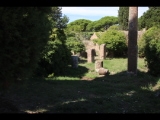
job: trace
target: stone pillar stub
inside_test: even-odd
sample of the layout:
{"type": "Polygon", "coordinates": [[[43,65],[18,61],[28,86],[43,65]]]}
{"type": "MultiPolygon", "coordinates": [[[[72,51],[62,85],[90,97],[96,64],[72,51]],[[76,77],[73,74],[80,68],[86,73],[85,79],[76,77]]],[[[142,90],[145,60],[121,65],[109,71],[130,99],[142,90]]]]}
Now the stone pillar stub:
{"type": "Polygon", "coordinates": [[[74,55],[71,56],[72,60],[72,66],[73,68],[77,68],[78,66],[78,56],[74,55]]]}
{"type": "Polygon", "coordinates": [[[104,60],[106,57],[106,45],[105,44],[101,44],[100,47],[99,53],[100,57],[99,55],[100,59],[104,60]]]}
{"type": "Polygon", "coordinates": [[[96,60],[95,63],[95,71],[98,72],[100,68],[104,67],[103,66],[103,61],[101,60],[96,60]]]}
{"type": "Polygon", "coordinates": [[[87,52],[87,61],[90,63],[94,62],[94,51],[95,53],[94,49],[88,49],[87,52]]]}

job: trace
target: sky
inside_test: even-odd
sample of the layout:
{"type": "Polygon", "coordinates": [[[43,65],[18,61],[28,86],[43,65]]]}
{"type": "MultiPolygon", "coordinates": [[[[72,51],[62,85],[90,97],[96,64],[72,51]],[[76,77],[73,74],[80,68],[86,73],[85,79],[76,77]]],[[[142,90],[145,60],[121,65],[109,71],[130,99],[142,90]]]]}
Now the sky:
{"type": "MultiPolygon", "coordinates": [[[[69,23],[76,20],[81,19],[85,19],[93,21],[101,19],[102,17],[109,16],[113,16],[118,17],[118,13],[119,7],[62,7],[62,14],[67,16],[68,18],[69,16],[69,23]]],[[[138,18],[143,15],[143,13],[147,11],[148,9],[148,7],[138,7],[138,18]]]]}

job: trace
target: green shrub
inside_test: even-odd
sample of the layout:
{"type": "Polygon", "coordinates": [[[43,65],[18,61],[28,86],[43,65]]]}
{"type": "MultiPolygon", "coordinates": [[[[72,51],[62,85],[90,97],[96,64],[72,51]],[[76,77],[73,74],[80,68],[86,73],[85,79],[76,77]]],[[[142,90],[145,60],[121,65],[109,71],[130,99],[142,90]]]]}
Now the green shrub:
{"type": "Polygon", "coordinates": [[[126,38],[124,33],[120,31],[116,30],[112,30],[112,29],[110,30],[106,30],[108,31],[104,32],[100,38],[101,39],[96,40],[98,41],[98,44],[106,44],[107,52],[108,50],[108,55],[112,54],[114,57],[121,57],[125,55],[127,51],[126,38]]]}
{"type": "Polygon", "coordinates": [[[67,38],[70,37],[75,37],[76,36],[76,32],[72,31],[70,31],[64,30],[67,38]]]}
{"type": "Polygon", "coordinates": [[[81,42],[83,41],[78,40],[74,37],[68,37],[66,41],[66,46],[67,44],[68,50],[69,48],[71,52],[72,50],[75,54],[82,51],[85,51],[85,47],[83,43],[81,42]]]}
{"type": "Polygon", "coordinates": [[[104,32],[95,32],[96,35],[99,39],[101,37],[104,32]]]}
{"type": "Polygon", "coordinates": [[[120,30],[120,26],[118,25],[114,25],[110,26],[107,30],[120,30]]]}
{"type": "Polygon", "coordinates": [[[101,44],[101,42],[99,42],[101,37],[104,33],[105,32],[95,32],[95,33],[98,38],[96,38],[92,40],[94,44],[99,43],[97,44],[101,44]]]}
{"type": "Polygon", "coordinates": [[[153,27],[149,29],[142,35],[144,36],[140,37],[142,38],[138,40],[138,53],[139,57],[145,57],[145,52],[144,54],[146,43],[147,43],[156,37],[155,34],[156,36],[156,31],[159,29],[157,27],[153,27]]]}
{"type": "Polygon", "coordinates": [[[53,33],[50,37],[50,39],[45,47],[45,48],[42,54],[43,56],[40,61],[39,64],[39,65],[35,73],[36,73],[36,76],[41,76],[46,77],[50,74],[53,74],[54,72],[54,76],[65,73],[66,67],[71,64],[71,53],[69,49],[67,47],[65,42],[66,38],[66,37],[63,30],[55,29],[51,32],[53,33]]]}
{"type": "Polygon", "coordinates": [[[142,38],[138,40],[137,44],[138,42],[138,56],[141,58],[145,57],[144,53],[145,41],[143,37],[142,35],[142,38]]]}
{"type": "Polygon", "coordinates": [[[143,47],[144,51],[144,54],[148,69],[148,72],[153,75],[158,76],[156,75],[160,75],[160,28],[156,27],[151,27],[151,28],[147,30],[145,34],[143,36],[143,41],[145,41],[144,48],[143,47]]]}
{"type": "Polygon", "coordinates": [[[83,39],[82,40],[84,40],[85,39],[86,40],[90,40],[90,39],[93,34],[93,32],[81,32],[82,36],[83,39]]]}

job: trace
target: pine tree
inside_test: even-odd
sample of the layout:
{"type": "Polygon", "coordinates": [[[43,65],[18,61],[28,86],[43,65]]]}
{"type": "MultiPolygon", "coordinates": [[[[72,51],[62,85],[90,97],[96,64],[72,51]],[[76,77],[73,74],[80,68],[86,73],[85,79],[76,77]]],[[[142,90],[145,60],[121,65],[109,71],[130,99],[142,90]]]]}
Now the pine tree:
{"type": "Polygon", "coordinates": [[[119,7],[118,14],[118,22],[120,26],[121,29],[124,30],[128,30],[128,19],[129,11],[129,7],[119,7]]]}
{"type": "Polygon", "coordinates": [[[146,30],[154,26],[160,26],[160,7],[149,7],[149,9],[144,13],[143,14],[139,19],[139,26],[138,24],[139,28],[140,29],[146,28],[146,30]]]}

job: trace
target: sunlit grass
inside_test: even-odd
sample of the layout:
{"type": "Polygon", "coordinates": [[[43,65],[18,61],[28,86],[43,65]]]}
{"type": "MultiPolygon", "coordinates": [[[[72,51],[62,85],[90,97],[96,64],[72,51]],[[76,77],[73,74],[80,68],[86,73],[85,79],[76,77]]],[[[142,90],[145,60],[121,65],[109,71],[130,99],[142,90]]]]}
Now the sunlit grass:
{"type": "Polygon", "coordinates": [[[86,99],[82,98],[81,99],[70,101],[63,102],[62,105],[65,104],[73,103],[81,101],[84,102],[82,101],[86,101],[86,99]]]}
{"type": "Polygon", "coordinates": [[[57,76],[59,77],[46,78],[46,80],[79,80],[81,78],[77,77],[69,77],[57,76]]]}

